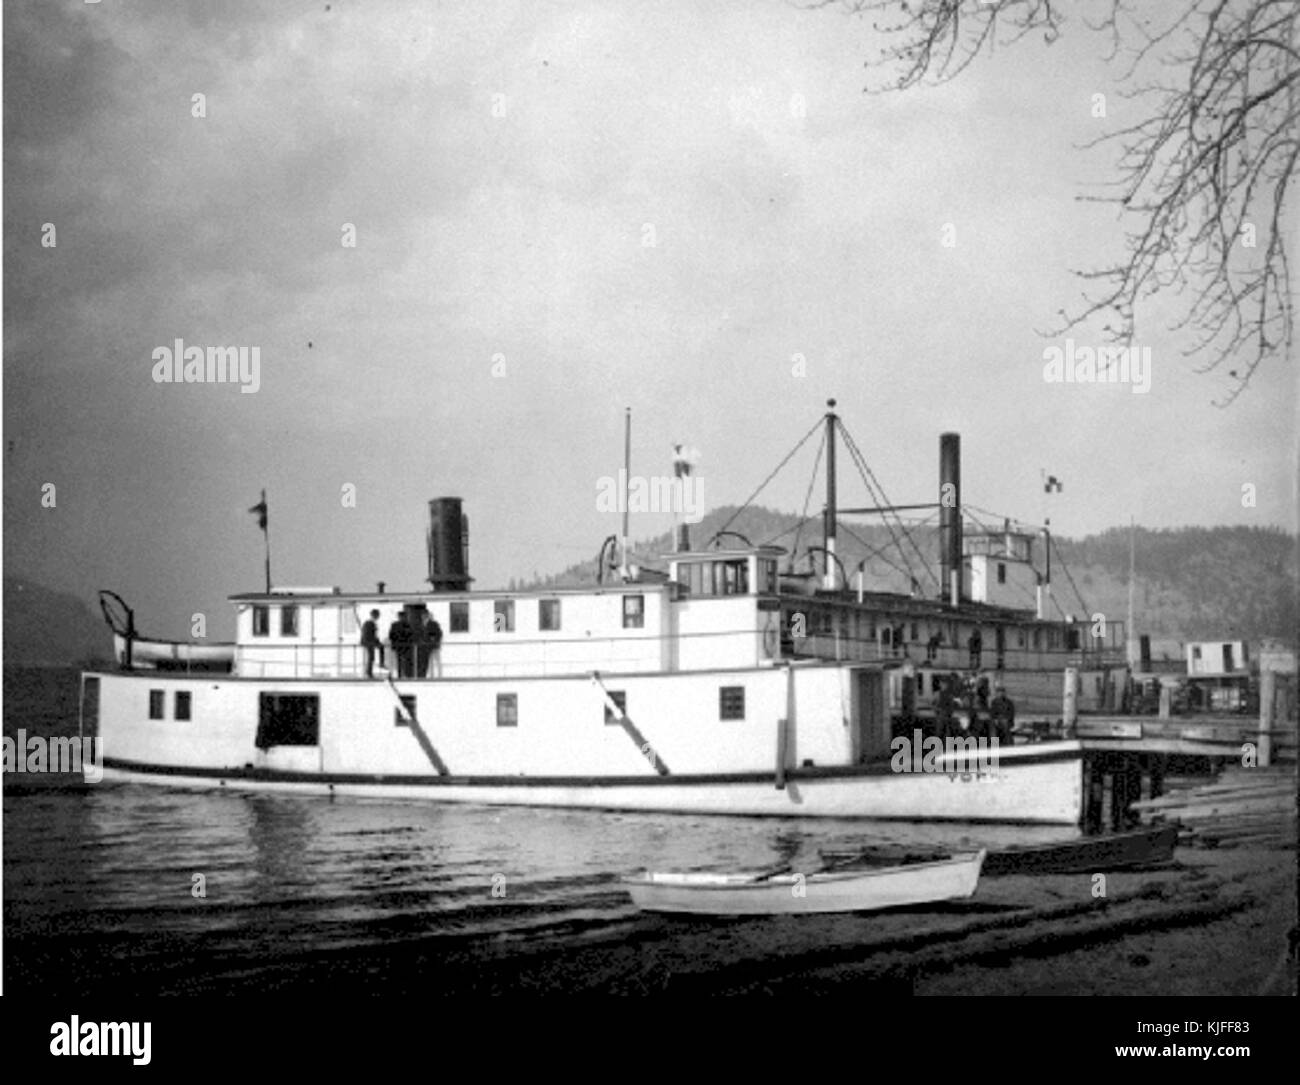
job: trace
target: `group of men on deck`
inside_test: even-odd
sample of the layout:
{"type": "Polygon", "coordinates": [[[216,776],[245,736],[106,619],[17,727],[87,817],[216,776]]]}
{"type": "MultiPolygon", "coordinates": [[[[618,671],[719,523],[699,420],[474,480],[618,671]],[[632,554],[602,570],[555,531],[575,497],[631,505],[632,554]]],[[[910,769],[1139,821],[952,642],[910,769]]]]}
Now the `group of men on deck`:
{"type": "MultiPolygon", "coordinates": [[[[423,617],[403,610],[390,625],[387,637],[388,647],[392,649],[394,671],[397,677],[442,677],[440,653],[443,631],[432,615],[425,612],[423,617]]],[[[362,627],[360,643],[365,652],[366,678],[374,678],[373,669],[376,656],[382,669],[385,665],[385,645],[379,636],[379,611],[374,609],[362,627]]]]}
{"type": "Polygon", "coordinates": [[[944,738],[951,736],[996,737],[1003,746],[1012,744],[1015,722],[1015,707],[1001,682],[995,684],[991,700],[989,694],[989,682],[987,676],[972,676],[964,680],[955,672],[939,680],[939,687],[933,700],[937,733],[944,738]]]}

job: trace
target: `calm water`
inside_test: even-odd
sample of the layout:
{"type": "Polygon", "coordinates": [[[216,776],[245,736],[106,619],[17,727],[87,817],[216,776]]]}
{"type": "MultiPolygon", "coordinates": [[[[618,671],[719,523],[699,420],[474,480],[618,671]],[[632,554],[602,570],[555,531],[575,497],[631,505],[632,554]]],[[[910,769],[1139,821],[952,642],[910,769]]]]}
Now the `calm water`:
{"type": "MultiPolygon", "coordinates": [[[[435,940],[466,958],[506,942],[557,944],[662,921],[636,913],[616,879],[638,868],[753,868],[789,861],[812,866],[819,848],[878,843],[992,845],[1069,835],[1070,830],[669,816],[353,801],[165,789],[139,785],[76,785],[55,778],[8,775],[5,780],[3,833],[6,984],[7,992],[164,991],[269,988],[291,973],[300,981],[344,954],[359,985],[383,988],[383,980],[366,974],[366,954],[435,940]],[[196,873],[204,876],[206,897],[192,894],[196,873]]],[[[78,673],[5,668],[4,733],[76,734],[78,673]]]]}

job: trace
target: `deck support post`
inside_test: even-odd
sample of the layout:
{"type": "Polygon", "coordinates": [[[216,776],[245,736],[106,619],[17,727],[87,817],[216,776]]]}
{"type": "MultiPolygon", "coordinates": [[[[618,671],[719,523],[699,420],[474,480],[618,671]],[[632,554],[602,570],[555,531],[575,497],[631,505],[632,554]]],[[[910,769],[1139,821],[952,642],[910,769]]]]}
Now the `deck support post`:
{"type": "Polygon", "coordinates": [[[1272,733],[1276,711],[1277,693],[1277,676],[1273,671],[1265,669],[1260,673],[1260,684],[1259,731],[1257,739],[1257,767],[1266,767],[1270,766],[1272,755],[1272,733]]]}

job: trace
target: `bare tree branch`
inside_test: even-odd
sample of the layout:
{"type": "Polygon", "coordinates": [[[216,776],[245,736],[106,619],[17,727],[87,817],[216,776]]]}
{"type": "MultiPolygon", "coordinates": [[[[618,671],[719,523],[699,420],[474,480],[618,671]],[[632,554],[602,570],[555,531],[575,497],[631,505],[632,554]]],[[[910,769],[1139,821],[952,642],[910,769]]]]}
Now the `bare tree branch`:
{"type": "MultiPolygon", "coordinates": [[[[1109,39],[1108,62],[1117,65],[1121,94],[1144,108],[1143,119],[1084,145],[1117,147],[1117,176],[1105,201],[1119,205],[1124,223],[1123,255],[1103,267],[1073,271],[1084,284],[1081,303],[1062,311],[1054,336],[1099,319],[1108,342],[1132,344],[1139,306],[1160,291],[1183,299],[1184,313],[1172,326],[1192,341],[1184,352],[1202,373],[1224,368],[1232,384],[1220,406],[1233,402],[1264,363],[1289,359],[1295,323],[1286,244],[1295,228],[1293,183],[1300,165],[1300,2],[1285,0],[1094,0],[1082,4],[1081,27],[1109,39]]],[[[1047,45],[1056,40],[1068,21],[1055,0],[819,0],[808,7],[840,7],[869,18],[884,44],[866,67],[884,77],[866,90],[873,94],[944,82],[958,77],[979,55],[1041,31],[1047,45]]]]}

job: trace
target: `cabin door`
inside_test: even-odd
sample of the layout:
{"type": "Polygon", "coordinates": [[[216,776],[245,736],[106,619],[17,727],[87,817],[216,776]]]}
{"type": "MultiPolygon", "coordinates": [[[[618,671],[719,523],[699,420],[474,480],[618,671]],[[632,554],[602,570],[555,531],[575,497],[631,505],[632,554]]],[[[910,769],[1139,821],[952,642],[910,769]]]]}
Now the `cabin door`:
{"type": "Polygon", "coordinates": [[[853,753],[855,762],[859,763],[887,755],[890,747],[890,737],[887,714],[885,710],[885,690],[884,675],[881,671],[864,669],[855,671],[852,704],[853,753]]]}

